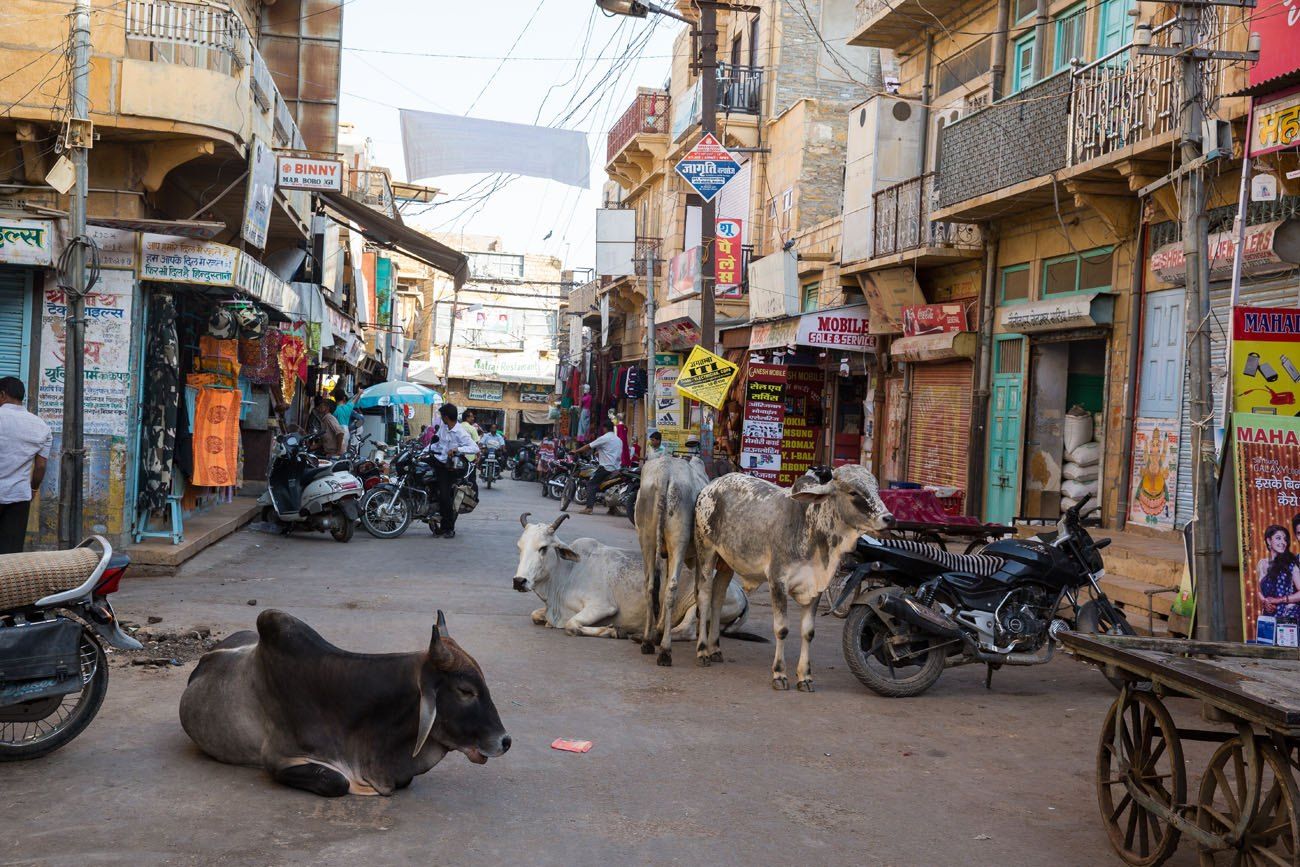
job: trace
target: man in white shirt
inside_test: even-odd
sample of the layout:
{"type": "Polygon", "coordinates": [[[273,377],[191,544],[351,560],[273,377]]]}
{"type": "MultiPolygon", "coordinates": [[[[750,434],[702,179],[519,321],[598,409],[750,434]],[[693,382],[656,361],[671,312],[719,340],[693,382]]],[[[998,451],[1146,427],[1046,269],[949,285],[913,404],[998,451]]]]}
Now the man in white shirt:
{"type": "Polygon", "coordinates": [[[52,445],[52,430],[43,420],[27,411],[24,406],[25,388],[20,379],[9,376],[0,378],[0,554],[19,553],[23,551],[32,495],[43,481],[52,445]]]}
{"type": "Polygon", "coordinates": [[[506,443],[505,439],[498,431],[495,424],[490,424],[487,432],[481,435],[478,443],[481,449],[495,449],[500,450],[504,448],[506,443]]]}
{"type": "Polygon", "coordinates": [[[455,538],[456,511],[453,505],[454,485],[464,472],[451,460],[458,455],[471,458],[480,451],[462,425],[457,423],[458,413],[454,405],[445,402],[440,408],[431,443],[424,451],[436,460],[437,480],[437,497],[440,513],[439,537],[455,538]]]}
{"type": "Polygon", "coordinates": [[[614,430],[610,430],[589,443],[575,450],[572,454],[577,455],[587,452],[594,453],[598,466],[587,484],[587,505],[580,514],[592,514],[596,493],[601,482],[620,470],[622,463],[623,442],[614,430]]]}

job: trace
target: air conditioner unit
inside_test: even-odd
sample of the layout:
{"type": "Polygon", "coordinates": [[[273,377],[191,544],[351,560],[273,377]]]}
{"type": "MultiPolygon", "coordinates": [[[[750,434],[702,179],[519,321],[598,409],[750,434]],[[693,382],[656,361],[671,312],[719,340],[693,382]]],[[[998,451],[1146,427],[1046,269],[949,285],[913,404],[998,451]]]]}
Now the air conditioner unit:
{"type": "Polygon", "coordinates": [[[923,169],[921,146],[924,112],[917,102],[887,95],[878,95],[857,106],[849,113],[841,249],[843,262],[860,261],[873,257],[874,195],[889,186],[920,175],[923,169]]]}

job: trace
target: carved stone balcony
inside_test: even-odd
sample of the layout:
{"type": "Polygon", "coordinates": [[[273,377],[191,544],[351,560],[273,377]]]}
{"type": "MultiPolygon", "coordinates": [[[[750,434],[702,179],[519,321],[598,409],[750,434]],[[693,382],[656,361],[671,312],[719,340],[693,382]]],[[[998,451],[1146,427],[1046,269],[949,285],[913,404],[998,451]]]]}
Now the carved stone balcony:
{"type": "Polygon", "coordinates": [[[629,107],[610,130],[607,137],[607,174],[626,190],[633,190],[663,170],[663,164],[669,145],[669,96],[661,91],[642,89],[629,107]]]}

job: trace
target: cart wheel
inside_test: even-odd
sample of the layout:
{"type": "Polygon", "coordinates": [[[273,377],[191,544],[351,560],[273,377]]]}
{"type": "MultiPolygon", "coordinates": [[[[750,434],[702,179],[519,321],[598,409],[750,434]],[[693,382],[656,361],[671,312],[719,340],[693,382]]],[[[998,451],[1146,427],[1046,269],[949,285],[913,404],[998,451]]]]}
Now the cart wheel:
{"type": "Polygon", "coordinates": [[[1180,740],[1172,719],[1161,701],[1149,692],[1124,690],[1110,708],[1102,730],[1097,758],[1097,780],[1098,802],[1112,846],[1124,861],[1136,867],[1153,867],[1164,862],[1176,849],[1180,834],[1165,818],[1143,806],[1133,798],[1130,786],[1173,813],[1186,802],[1186,778],[1180,740]]]}
{"type": "Polygon", "coordinates": [[[963,552],[967,555],[976,554],[986,546],[989,542],[989,540],[985,538],[979,538],[970,542],[963,552]]]}
{"type": "Polygon", "coordinates": [[[945,548],[943,540],[939,534],[932,532],[922,532],[917,534],[917,540],[923,543],[941,548],[945,548]]]}
{"type": "MultiPolygon", "coordinates": [[[[1270,744],[1260,739],[1256,741],[1262,761],[1257,803],[1246,825],[1244,838],[1231,849],[1214,851],[1201,846],[1199,856],[1202,867],[1230,864],[1300,865],[1300,850],[1296,847],[1300,834],[1300,794],[1288,761],[1270,744]]],[[[1243,810],[1249,808],[1250,773],[1241,738],[1235,738],[1222,744],[1214,754],[1200,784],[1198,802],[1197,825],[1215,835],[1230,835],[1241,821],[1243,810]]]]}

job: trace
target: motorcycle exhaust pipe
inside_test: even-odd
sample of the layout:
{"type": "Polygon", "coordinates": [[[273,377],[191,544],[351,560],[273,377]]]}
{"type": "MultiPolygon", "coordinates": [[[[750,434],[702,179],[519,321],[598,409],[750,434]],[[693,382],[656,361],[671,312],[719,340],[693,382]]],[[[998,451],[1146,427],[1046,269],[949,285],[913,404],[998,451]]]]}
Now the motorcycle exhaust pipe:
{"type": "Polygon", "coordinates": [[[878,605],[881,610],[893,617],[906,622],[927,633],[949,640],[963,638],[963,633],[959,625],[944,614],[923,606],[913,598],[890,594],[882,597],[878,605]]]}
{"type": "Polygon", "coordinates": [[[1019,666],[1029,666],[1047,663],[1052,658],[1056,643],[1050,639],[1045,644],[1044,648],[1034,653],[1016,652],[1001,654],[980,650],[975,651],[975,658],[980,662],[1019,666]]]}

